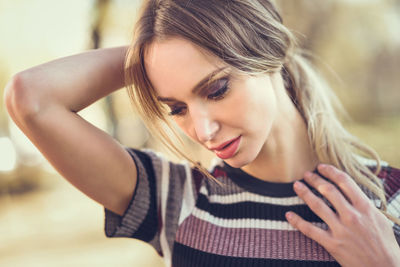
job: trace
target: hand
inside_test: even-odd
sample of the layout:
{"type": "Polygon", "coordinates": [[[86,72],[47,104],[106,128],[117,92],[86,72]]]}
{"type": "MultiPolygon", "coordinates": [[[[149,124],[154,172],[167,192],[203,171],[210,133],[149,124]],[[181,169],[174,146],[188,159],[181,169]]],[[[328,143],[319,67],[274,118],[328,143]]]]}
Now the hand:
{"type": "Polygon", "coordinates": [[[319,164],[318,169],[319,173],[337,185],[338,189],[331,183],[314,173],[307,172],[304,178],[307,183],[318,190],[332,205],[336,211],[336,213],[320,198],[315,195],[306,185],[298,181],[294,185],[294,190],[302,200],[303,199],[313,212],[317,215],[328,225],[329,229],[324,230],[308,222],[293,212],[288,212],[286,215],[288,222],[295,228],[324,247],[342,266],[349,266],[353,267],[358,266],[400,266],[400,249],[397,243],[393,232],[391,223],[372,203],[353,180],[345,173],[330,165],[319,164]]]}

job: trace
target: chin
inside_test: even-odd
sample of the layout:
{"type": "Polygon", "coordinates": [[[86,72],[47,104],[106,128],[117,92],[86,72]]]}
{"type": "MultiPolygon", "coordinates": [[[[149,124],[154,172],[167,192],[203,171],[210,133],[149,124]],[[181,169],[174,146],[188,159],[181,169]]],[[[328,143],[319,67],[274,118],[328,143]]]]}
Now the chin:
{"type": "Polygon", "coordinates": [[[226,160],[224,161],[232,167],[237,168],[241,168],[247,165],[253,161],[254,160],[247,157],[243,157],[240,153],[233,157],[226,160]]]}

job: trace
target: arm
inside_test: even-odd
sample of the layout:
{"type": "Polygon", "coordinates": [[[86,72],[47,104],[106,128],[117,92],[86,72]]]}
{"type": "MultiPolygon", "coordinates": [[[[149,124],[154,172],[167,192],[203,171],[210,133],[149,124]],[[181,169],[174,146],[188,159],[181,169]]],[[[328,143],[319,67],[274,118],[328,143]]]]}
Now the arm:
{"type": "Polygon", "coordinates": [[[135,188],[137,171],[132,159],[122,146],[107,134],[89,123],[80,117],[77,112],[99,99],[124,86],[123,66],[127,47],[93,50],[81,54],[59,59],[31,68],[15,75],[5,88],[4,96],[6,107],[11,117],[18,126],[62,176],[84,193],[110,210],[118,214],[122,214],[128,205],[135,188]]]}

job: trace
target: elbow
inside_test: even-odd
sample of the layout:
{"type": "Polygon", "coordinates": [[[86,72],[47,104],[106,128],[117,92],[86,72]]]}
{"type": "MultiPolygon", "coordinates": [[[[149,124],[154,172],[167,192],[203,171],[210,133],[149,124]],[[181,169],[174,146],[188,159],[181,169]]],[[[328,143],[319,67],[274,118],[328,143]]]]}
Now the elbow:
{"type": "Polygon", "coordinates": [[[6,109],[12,119],[17,123],[26,118],[38,113],[38,108],[39,106],[37,101],[35,101],[34,92],[29,85],[29,79],[27,74],[23,72],[14,75],[7,84],[4,90],[4,94],[3,98],[6,109]]]}
{"type": "Polygon", "coordinates": [[[20,76],[16,73],[6,85],[4,89],[4,96],[3,94],[4,103],[5,107],[11,118],[15,119],[16,114],[17,104],[16,96],[19,95],[22,87],[22,82],[20,76]]]}

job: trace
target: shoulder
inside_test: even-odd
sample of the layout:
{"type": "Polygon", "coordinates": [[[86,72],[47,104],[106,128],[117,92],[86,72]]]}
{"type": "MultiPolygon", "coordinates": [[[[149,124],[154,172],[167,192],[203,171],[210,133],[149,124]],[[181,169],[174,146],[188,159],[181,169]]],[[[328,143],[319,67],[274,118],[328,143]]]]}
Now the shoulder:
{"type": "MultiPolygon", "coordinates": [[[[400,169],[396,167],[392,166],[387,162],[383,161],[380,161],[381,168],[377,176],[380,180],[383,187],[386,198],[389,200],[394,197],[400,195],[400,169]]],[[[363,164],[368,167],[371,171],[375,173],[377,166],[377,162],[372,159],[368,159],[357,155],[358,160],[363,164]]],[[[371,194],[366,194],[369,195],[371,194]]]]}
{"type": "MultiPolygon", "coordinates": [[[[192,184],[194,185],[194,190],[198,191],[203,180],[206,176],[199,170],[191,165],[188,161],[184,160],[178,162],[170,160],[163,154],[147,148],[138,150],[139,149],[127,148],[126,149],[131,155],[137,165],[140,160],[139,165],[143,165],[142,172],[150,172],[156,179],[158,186],[166,185],[173,186],[173,185],[183,187],[186,180],[192,180],[192,184]]],[[[140,169],[138,172],[140,173],[140,169]]]]}
{"type": "Polygon", "coordinates": [[[140,163],[145,165],[146,169],[152,168],[156,175],[165,172],[169,175],[175,175],[175,172],[182,172],[182,168],[186,165],[188,165],[184,162],[178,163],[172,161],[166,157],[163,153],[157,152],[151,149],[146,148],[142,149],[139,149],[127,147],[125,148],[134,160],[136,164],[140,163]]]}
{"type": "MultiPolygon", "coordinates": [[[[399,194],[400,190],[400,169],[396,167],[389,165],[387,162],[381,161],[381,168],[377,176],[380,180],[383,186],[385,193],[386,197],[388,200],[399,194]]],[[[370,170],[374,172],[375,171],[377,166],[375,161],[370,160],[369,162],[366,162],[366,164],[370,169],[370,170]]]]}
{"type": "Polygon", "coordinates": [[[389,199],[400,192],[400,169],[389,165],[382,167],[378,175],[378,177],[382,180],[385,191],[385,193],[389,199]]]}
{"type": "Polygon", "coordinates": [[[379,178],[382,179],[396,179],[394,178],[400,179],[400,170],[399,168],[388,165],[384,166],[382,166],[381,170],[378,175],[379,178]]]}
{"type": "MultiPolygon", "coordinates": [[[[392,166],[387,162],[383,161],[380,161],[381,168],[377,176],[380,179],[383,184],[385,188],[389,188],[396,192],[400,189],[400,169],[396,167],[392,166]]],[[[377,165],[376,161],[374,160],[361,157],[358,157],[358,160],[366,166],[372,171],[375,172],[377,165]]]]}

